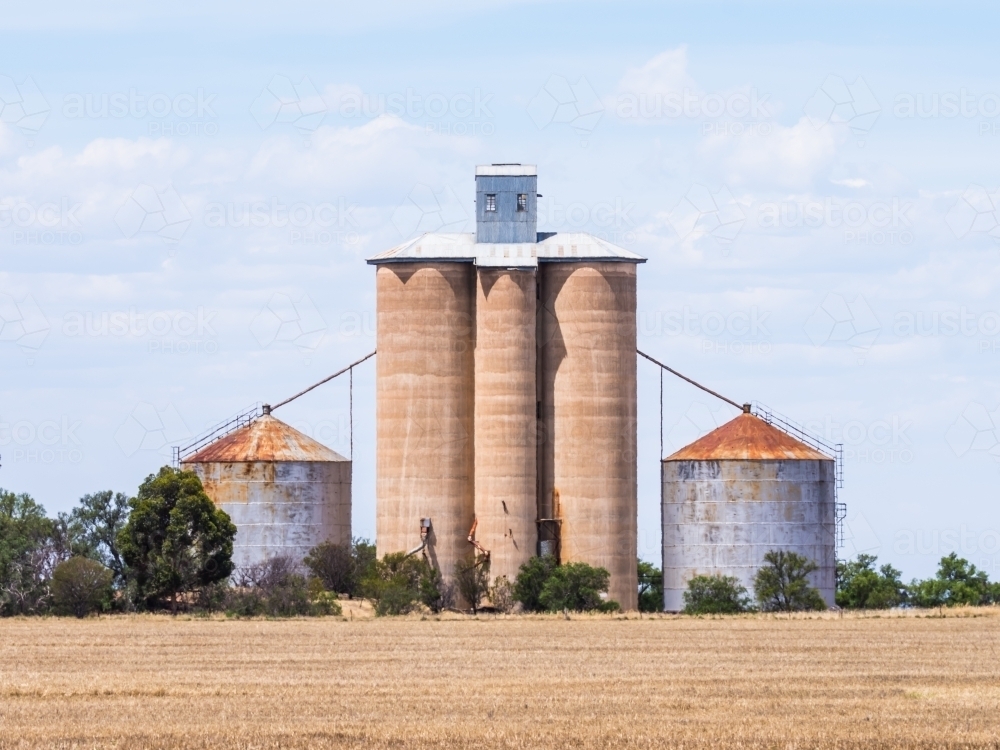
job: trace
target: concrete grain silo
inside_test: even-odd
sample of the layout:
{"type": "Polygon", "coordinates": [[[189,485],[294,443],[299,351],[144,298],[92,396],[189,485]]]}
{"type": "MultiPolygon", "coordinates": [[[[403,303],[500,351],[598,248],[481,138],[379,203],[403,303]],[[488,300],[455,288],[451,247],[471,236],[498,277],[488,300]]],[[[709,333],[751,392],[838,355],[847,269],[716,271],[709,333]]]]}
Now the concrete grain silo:
{"type": "Polygon", "coordinates": [[[636,266],[644,258],[587,233],[537,233],[536,170],[531,165],[495,164],[476,168],[476,233],[428,233],[368,259],[377,269],[377,544],[379,556],[419,546],[421,520],[432,519],[426,553],[447,580],[457,560],[473,553],[469,534],[475,523],[475,544],[490,554],[491,576],[505,575],[513,581],[521,565],[537,553],[556,553],[563,562],[580,561],[609,568],[612,597],[628,610],[636,608],[636,266]]]}
{"type": "Polygon", "coordinates": [[[584,562],[610,570],[612,583],[608,595],[629,610],[637,607],[636,362],[636,263],[571,261],[547,263],[541,267],[541,361],[540,408],[545,438],[540,447],[541,491],[545,517],[561,519],[560,555],[564,560],[584,562]]]}
{"type": "Polygon", "coordinates": [[[734,576],[753,594],[753,579],[769,550],[793,551],[808,558],[820,567],[810,578],[830,606],[834,603],[836,564],[835,458],[820,452],[747,412],[665,459],[662,464],[662,495],[664,607],[667,611],[683,610],[683,594],[690,579],[697,575],[734,576]]]}
{"type": "Polygon", "coordinates": [[[271,558],[285,556],[300,564],[311,548],[324,541],[348,545],[351,540],[351,461],[273,417],[265,406],[265,414],[251,424],[215,441],[182,461],[181,467],[196,473],[212,501],[230,516],[237,528],[232,561],[237,568],[259,564],[271,558]]]}
{"type": "Polygon", "coordinates": [[[376,428],[376,540],[379,555],[412,549],[420,543],[421,518],[431,518],[432,525],[426,550],[430,561],[447,576],[452,575],[456,561],[470,552],[467,537],[475,516],[473,444],[474,386],[473,338],[476,286],[475,267],[468,263],[430,261],[379,264],[376,275],[377,293],[376,428]]]}

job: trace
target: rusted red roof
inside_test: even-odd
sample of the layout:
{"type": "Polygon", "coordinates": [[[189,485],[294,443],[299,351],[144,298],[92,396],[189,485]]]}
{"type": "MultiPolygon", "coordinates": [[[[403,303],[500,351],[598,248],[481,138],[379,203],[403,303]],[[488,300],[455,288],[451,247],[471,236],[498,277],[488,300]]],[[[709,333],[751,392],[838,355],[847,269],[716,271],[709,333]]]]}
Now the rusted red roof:
{"type": "Polygon", "coordinates": [[[183,459],[182,463],[281,461],[328,462],[349,460],[297,430],[269,415],[264,415],[251,424],[215,441],[191,456],[183,459]]]}
{"type": "Polygon", "coordinates": [[[697,460],[782,460],[786,459],[801,460],[834,460],[830,457],[820,452],[751,414],[744,413],[666,458],[665,461],[697,460]]]}

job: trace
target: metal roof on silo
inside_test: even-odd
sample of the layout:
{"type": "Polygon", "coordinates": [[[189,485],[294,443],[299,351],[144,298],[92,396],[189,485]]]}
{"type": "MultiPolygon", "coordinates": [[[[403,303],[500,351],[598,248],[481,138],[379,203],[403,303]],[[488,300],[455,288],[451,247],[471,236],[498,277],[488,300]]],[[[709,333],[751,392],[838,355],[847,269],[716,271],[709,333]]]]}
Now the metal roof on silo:
{"type": "Polygon", "coordinates": [[[247,462],[341,462],[350,460],[270,415],[264,415],[251,424],[217,440],[191,456],[183,459],[182,463],[224,463],[247,462]]]}
{"type": "Polygon", "coordinates": [[[743,413],[736,418],[685,447],[668,457],[663,461],[738,460],[835,460],[832,456],[826,455],[749,413],[743,413]]]}

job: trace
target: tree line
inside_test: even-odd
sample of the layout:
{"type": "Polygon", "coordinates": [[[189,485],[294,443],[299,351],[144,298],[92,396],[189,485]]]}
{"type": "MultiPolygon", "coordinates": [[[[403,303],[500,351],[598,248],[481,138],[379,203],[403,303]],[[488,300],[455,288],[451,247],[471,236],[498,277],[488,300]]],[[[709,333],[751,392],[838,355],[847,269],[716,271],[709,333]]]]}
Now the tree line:
{"type": "MultiPolygon", "coordinates": [[[[0,616],[56,614],[83,616],[95,612],[136,611],[171,611],[224,612],[233,616],[341,615],[340,597],[370,600],[377,616],[462,608],[476,612],[617,612],[621,606],[608,597],[610,575],[606,569],[578,562],[559,564],[553,556],[535,557],[522,565],[514,581],[490,575],[490,558],[473,551],[458,562],[447,580],[421,556],[391,553],[378,559],[374,544],[359,538],[344,546],[325,542],[310,550],[302,565],[284,556],[236,569],[232,560],[235,525],[208,497],[195,473],[164,467],[144,480],[134,497],[108,490],[83,496],[71,512],[48,517],[43,507],[29,496],[0,489],[0,616]]],[[[837,564],[836,604],[850,610],[999,604],[1000,584],[954,553],[942,558],[935,577],[903,583],[900,571],[866,554],[837,564]]],[[[754,577],[752,594],[734,576],[694,576],[683,595],[685,614],[823,610],[827,605],[809,580],[817,564],[794,552],[771,549],[754,577]]],[[[663,576],[653,564],[640,560],[637,564],[639,610],[650,613],[663,610],[663,576]]]]}

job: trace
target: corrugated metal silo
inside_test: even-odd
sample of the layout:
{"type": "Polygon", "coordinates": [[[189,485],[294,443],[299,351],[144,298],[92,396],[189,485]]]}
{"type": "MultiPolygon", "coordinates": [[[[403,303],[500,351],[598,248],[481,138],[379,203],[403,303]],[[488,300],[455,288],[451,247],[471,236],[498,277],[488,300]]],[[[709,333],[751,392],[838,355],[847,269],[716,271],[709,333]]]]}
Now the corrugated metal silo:
{"type": "Polygon", "coordinates": [[[540,324],[540,406],[543,424],[539,446],[540,498],[541,512],[561,521],[560,556],[563,562],[582,562],[607,568],[611,574],[610,596],[628,611],[637,608],[636,359],[636,262],[551,262],[540,265],[542,314],[540,324]]]}
{"type": "Polygon", "coordinates": [[[477,541],[491,553],[491,577],[505,575],[513,582],[521,565],[536,554],[537,541],[536,420],[536,279],[534,270],[479,268],[476,313],[475,384],[475,510],[477,521],[477,541]]]}
{"type": "Polygon", "coordinates": [[[812,560],[820,567],[811,579],[829,605],[834,603],[836,565],[835,460],[747,412],[662,461],[662,490],[664,606],[667,611],[683,610],[683,593],[693,575],[734,575],[752,594],[754,576],[769,550],[793,551],[812,560]]]}
{"type": "Polygon", "coordinates": [[[452,576],[456,561],[470,553],[467,537],[474,518],[474,479],[473,440],[474,390],[473,338],[476,285],[475,267],[469,262],[404,262],[378,264],[376,276],[377,295],[376,432],[376,542],[379,555],[410,550],[420,544],[420,519],[431,518],[432,526],[426,550],[430,560],[447,578],[452,576]]]}
{"type": "Polygon", "coordinates": [[[311,548],[324,541],[348,545],[351,540],[351,461],[266,413],[253,423],[218,440],[183,460],[181,467],[198,475],[209,497],[230,516],[237,528],[232,562],[239,568],[259,564],[270,558],[285,556],[300,564],[311,548]]]}

